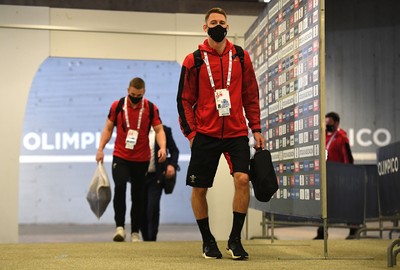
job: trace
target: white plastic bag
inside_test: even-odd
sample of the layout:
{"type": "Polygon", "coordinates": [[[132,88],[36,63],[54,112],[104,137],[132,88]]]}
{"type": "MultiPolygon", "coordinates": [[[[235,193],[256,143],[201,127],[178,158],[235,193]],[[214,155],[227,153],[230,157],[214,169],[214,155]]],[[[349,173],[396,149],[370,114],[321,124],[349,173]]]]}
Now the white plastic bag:
{"type": "Polygon", "coordinates": [[[91,181],[87,195],[87,200],[93,213],[95,214],[98,219],[102,216],[111,200],[111,190],[109,180],[106,172],[101,162],[99,162],[97,168],[91,181]]]}

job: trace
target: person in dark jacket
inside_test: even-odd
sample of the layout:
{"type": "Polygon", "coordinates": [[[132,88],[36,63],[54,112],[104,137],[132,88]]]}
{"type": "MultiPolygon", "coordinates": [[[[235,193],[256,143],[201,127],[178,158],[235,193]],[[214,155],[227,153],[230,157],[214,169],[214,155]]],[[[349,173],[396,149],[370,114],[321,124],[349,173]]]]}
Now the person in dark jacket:
{"type": "Polygon", "coordinates": [[[155,133],[152,128],[149,133],[149,138],[151,153],[151,157],[148,172],[146,178],[144,194],[145,198],[142,224],[141,229],[142,237],[144,241],[156,241],[158,232],[160,215],[160,203],[163,187],[167,181],[176,181],[176,173],[179,168],[178,164],[179,150],[177,147],[172,135],[172,131],[170,127],[163,125],[166,138],[167,155],[169,156],[166,161],[159,163],[157,154],[159,147],[155,139],[155,133]]]}
{"type": "Polygon", "coordinates": [[[233,224],[228,242],[227,253],[234,259],[246,259],[249,255],[244,249],[241,242],[241,232],[247,212],[250,198],[249,175],[250,151],[248,133],[249,127],[253,134],[256,148],[264,148],[264,139],[261,133],[258,87],[252,63],[248,52],[244,50],[242,60],[236,46],[227,39],[226,35],[229,28],[225,11],[219,8],[213,8],[206,13],[203,29],[209,36],[199,48],[202,64],[198,69],[195,64],[195,58],[193,52],[186,56],[182,67],[177,98],[177,104],[181,128],[191,145],[191,157],[186,180],[187,185],[192,186],[192,208],[203,239],[203,258],[222,258],[215,239],[210,230],[208,217],[207,190],[212,187],[221,154],[225,155],[234,179],[233,224]]]}

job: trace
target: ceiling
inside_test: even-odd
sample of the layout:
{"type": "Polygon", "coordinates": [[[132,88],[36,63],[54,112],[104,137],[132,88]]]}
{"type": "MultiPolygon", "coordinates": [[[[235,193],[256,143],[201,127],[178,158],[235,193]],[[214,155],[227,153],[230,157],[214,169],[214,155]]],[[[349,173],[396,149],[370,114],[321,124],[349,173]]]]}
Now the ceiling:
{"type": "Polygon", "coordinates": [[[90,9],[101,10],[135,11],[146,12],[175,13],[188,13],[203,14],[212,7],[220,7],[224,9],[228,15],[241,15],[258,16],[265,7],[267,5],[257,0],[221,0],[217,1],[205,0],[0,0],[0,4],[9,5],[40,6],[56,8],[90,9]]]}

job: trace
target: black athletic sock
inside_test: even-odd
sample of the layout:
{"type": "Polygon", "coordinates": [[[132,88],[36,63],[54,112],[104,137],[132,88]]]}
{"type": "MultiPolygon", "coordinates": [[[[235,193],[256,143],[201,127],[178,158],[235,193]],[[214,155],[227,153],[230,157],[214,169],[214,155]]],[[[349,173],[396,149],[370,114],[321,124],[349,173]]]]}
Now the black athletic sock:
{"type": "Polygon", "coordinates": [[[209,224],[209,220],[208,217],[203,219],[197,220],[196,220],[202,236],[203,242],[208,242],[211,240],[215,240],[215,239],[210,230],[209,224]]]}
{"type": "Polygon", "coordinates": [[[246,217],[246,213],[233,212],[233,222],[232,229],[231,233],[229,237],[229,240],[232,240],[238,238],[240,239],[241,235],[242,227],[243,229],[245,219],[246,217]]]}

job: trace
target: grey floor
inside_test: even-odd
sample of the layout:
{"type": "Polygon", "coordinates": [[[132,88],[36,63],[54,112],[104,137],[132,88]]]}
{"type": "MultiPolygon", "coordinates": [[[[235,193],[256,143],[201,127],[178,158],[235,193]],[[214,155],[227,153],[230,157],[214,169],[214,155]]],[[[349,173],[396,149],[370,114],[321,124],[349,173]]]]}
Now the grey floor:
{"type": "MultiPolygon", "coordinates": [[[[69,224],[23,224],[19,226],[19,242],[22,243],[49,242],[106,242],[111,241],[116,227],[112,224],[95,224],[91,225],[69,224]]],[[[187,225],[160,225],[157,240],[160,241],[191,241],[200,240],[201,236],[195,224],[191,224],[187,225]]]]}
{"type": "MultiPolygon", "coordinates": [[[[19,227],[19,243],[77,242],[107,242],[112,241],[112,237],[114,233],[115,229],[114,224],[95,224],[91,225],[69,224],[21,224],[19,227]]],[[[201,240],[201,236],[199,232],[196,224],[161,224],[159,228],[158,241],[196,241],[201,240]]],[[[303,240],[312,239],[316,234],[316,227],[298,226],[300,227],[290,227],[276,228],[273,235],[280,240],[303,240]]],[[[345,239],[349,231],[347,228],[328,228],[329,239],[345,239]]],[[[367,233],[366,237],[389,239],[389,232],[385,231],[381,233],[372,231],[367,233]]],[[[366,227],[377,227],[378,223],[369,223],[366,227]]],[[[392,235],[395,238],[399,237],[398,232],[392,235]]],[[[267,236],[271,234],[270,229],[267,236]]]]}

